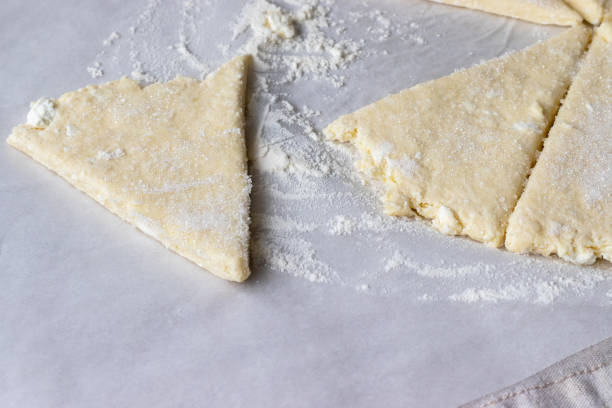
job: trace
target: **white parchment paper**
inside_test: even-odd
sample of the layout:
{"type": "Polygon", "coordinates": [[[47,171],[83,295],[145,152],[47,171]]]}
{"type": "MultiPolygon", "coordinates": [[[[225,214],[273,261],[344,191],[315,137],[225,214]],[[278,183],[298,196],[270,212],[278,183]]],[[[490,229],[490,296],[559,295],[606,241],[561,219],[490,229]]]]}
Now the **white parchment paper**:
{"type": "MultiPolygon", "coordinates": [[[[243,285],[222,282],[125,224],[46,169],[4,144],[0,151],[0,407],[388,406],[446,407],[456,405],[513,382],[609,335],[610,269],[606,263],[590,268],[571,267],[555,260],[521,257],[462,239],[441,236],[419,221],[372,220],[380,211],[370,187],[335,173],[317,174],[307,167],[327,145],[308,137],[302,127],[260,113],[279,109],[267,99],[252,109],[250,128],[262,128],[262,140],[289,155],[294,172],[261,171],[253,161],[253,248],[253,277],[243,285]]],[[[13,125],[24,121],[29,101],[131,74],[135,64],[162,79],[179,74],[199,76],[199,66],[175,53],[182,32],[196,60],[216,67],[226,59],[223,45],[233,52],[240,48],[240,38],[233,40],[230,26],[246,2],[217,0],[199,1],[149,1],[5,0],[0,5],[0,132],[7,137],[13,125]],[[93,80],[86,68],[100,62],[105,75],[93,80]],[[115,31],[121,35],[110,46],[102,43],[115,31]]],[[[530,44],[560,32],[560,28],[544,27],[418,0],[338,1],[327,5],[346,32],[329,27],[336,37],[362,43],[360,58],[337,72],[346,84],[338,88],[325,79],[305,79],[275,88],[302,113],[308,108],[321,112],[309,118],[316,132],[333,119],[388,94],[530,44]],[[390,29],[372,9],[391,22],[390,29]]],[[[347,157],[339,153],[336,165],[352,172],[347,157]]]]}

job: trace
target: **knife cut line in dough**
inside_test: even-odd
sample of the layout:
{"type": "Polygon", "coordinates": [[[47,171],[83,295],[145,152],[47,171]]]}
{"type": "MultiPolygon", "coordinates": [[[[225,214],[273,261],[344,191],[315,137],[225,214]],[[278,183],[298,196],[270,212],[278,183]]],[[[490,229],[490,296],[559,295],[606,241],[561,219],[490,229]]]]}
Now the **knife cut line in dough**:
{"type": "Polygon", "coordinates": [[[605,22],[597,32],[583,64],[570,89],[523,194],[510,218],[506,239],[506,248],[516,252],[531,252],[545,255],[556,254],[566,260],[580,264],[591,264],[600,256],[612,262],[612,130],[612,40],[605,22]]]}
{"type": "Polygon", "coordinates": [[[116,214],[150,236],[219,277],[234,281],[244,281],[249,275],[248,255],[250,190],[251,182],[247,172],[244,121],[245,91],[249,57],[236,58],[202,81],[184,77],[142,88],[135,82],[127,78],[99,85],[94,85],[60,96],[57,100],[43,99],[33,104],[26,124],[15,127],[7,142],[58,174],[116,214]]]}
{"type": "MultiPolygon", "coordinates": [[[[563,0],[429,0],[439,3],[479,10],[499,15],[511,17],[537,23],[544,24],[566,26],[572,26],[578,24],[583,20],[580,14],[567,5],[563,0]]],[[[572,0],[579,4],[587,1],[585,0],[572,0]]]]}
{"type": "Polygon", "coordinates": [[[432,220],[435,228],[447,234],[467,236],[495,247],[503,245],[508,219],[522,191],[543,139],[550,127],[591,36],[592,29],[580,24],[553,38],[529,48],[409,89],[381,100],[336,120],[324,130],[328,139],[354,143],[360,157],[356,167],[371,178],[383,182],[386,190],[383,200],[385,213],[398,216],[416,214],[432,220]]]}

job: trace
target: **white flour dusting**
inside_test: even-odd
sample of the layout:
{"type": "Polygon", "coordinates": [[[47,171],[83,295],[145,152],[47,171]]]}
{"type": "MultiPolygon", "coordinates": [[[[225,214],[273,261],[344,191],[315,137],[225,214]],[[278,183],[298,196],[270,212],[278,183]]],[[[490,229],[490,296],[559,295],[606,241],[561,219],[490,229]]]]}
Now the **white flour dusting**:
{"type": "Polygon", "coordinates": [[[276,271],[307,279],[311,282],[326,283],[335,282],[339,282],[336,272],[327,264],[318,259],[316,252],[310,242],[300,238],[276,239],[272,235],[267,237],[254,240],[251,245],[251,251],[255,263],[268,267],[276,271]]]}
{"type": "Polygon", "coordinates": [[[134,80],[138,82],[142,85],[152,84],[150,83],[156,82],[156,80],[155,76],[150,73],[146,72],[143,71],[140,65],[137,64],[135,69],[131,72],[130,77],[134,80]]]}
{"type": "Polygon", "coordinates": [[[106,46],[110,46],[114,44],[116,40],[117,40],[121,37],[119,32],[114,31],[103,41],[103,45],[106,46]]]}
{"type": "Polygon", "coordinates": [[[92,65],[87,67],[86,69],[88,73],[93,79],[100,78],[104,75],[104,71],[102,68],[102,63],[100,62],[96,62],[92,65]]]}
{"type": "Polygon", "coordinates": [[[252,225],[255,230],[269,230],[277,232],[296,232],[301,233],[314,231],[318,228],[317,224],[302,222],[295,219],[281,216],[261,214],[256,213],[252,215],[252,225]]]}
{"type": "Polygon", "coordinates": [[[238,49],[238,53],[247,53],[254,56],[256,70],[283,70],[281,77],[275,80],[281,83],[293,82],[305,77],[329,81],[338,87],[344,85],[344,77],[337,73],[340,69],[345,68],[359,57],[362,46],[360,42],[333,38],[327,33],[327,29],[332,28],[337,24],[329,16],[332,2],[323,0],[287,1],[291,8],[282,8],[265,0],[255,0],[247,3],[233,27],[233,39],[238,40],[244,35],[248,36],[243,45],[238,49]]]}
{"type": "MultiPolygon", "coordinates": [[[[478,262],[465,265],[453,264],[443,264],[439,266],[420,263],[398,251],[385,261],[384,267],[385,273],[395,270],[435,280],[444,285],[440,292],[448,292],[449,294],[438,293],[436,297],[464,303],[494,303],[515,301],[537,304],[551,304],[563,295],[580,294],[595,289],[601,282],[609,282],[612,276],[605,268],[587,269],[546,259],[510,256],[513,260],[504,264],[490,264],[478,262]]],[[[435,297],[431,294],[424,294],[425,298],[430,299],[435,297]]]]}
{"type": "MultiPolygon", "coordinates": [[[[482,49],[478,38],[498,39],[499,25],[483,28],[479,35],[468,35],[445,14],[426,19],[427,2],[410,2],[403,7],[371,1],[311,0],[200,0],[174,1],[148,0],[138,15],[109,34],[87,70],[91,76],[117,78],[127,73],[143,84],[172,79],[177,74],[202,77],[235,55],[247,53],[253,55],[253,69],[249,81],[248,120],[247,128],[250,169],[253,176],[251,246],[254,276],[261,272],[287,274],[316,284],[334,285],[368,296],[403,296],[423,303],[440,302],[474,305],[510,302],[545,305],[557,302],[612,305],[612,272],[606,264],[585,269],[550,259],[524,257],[486,248],[471,241],[439,235],[423,221],[383,216],[372,186],[364,186],[352,163],[355,155],[349,148],[324,142],[320,130],[336,117],[403,88],[452,71],[440,71],[432,62],[449,65],[449,58],[459,68],[478,62],[471,49],[482,49]],[[446,59],[435,50],[454,40],[459,52],[446,59]]],[[[545,28],[533,28],[530,42],[550,36],[545,28]]],[[[510,37],[506,32],[499,53],[507,50],[510,37]]],[[[409,172],[415,163],[397,163],[409,172]]]]}
{"type": "Polygon", "coordinates": [[[344,215],[336,215],[329,224],[329,233],[333,235],[348,235],[354,232],[357,226],[356,222],[352,219],[344,215]]]}
{"type": "Polygon", "coordinates": [[[176,50],[179,55],[189,66],[199,72],[200,78],[204,78],[210,71],[210,67],[205,63],[199,60],[199,58],[189,49],[188,45],[189,43],[184,34],[180,34],[179,37],[179,42],[169,47],[172,50],[176,50]]]}

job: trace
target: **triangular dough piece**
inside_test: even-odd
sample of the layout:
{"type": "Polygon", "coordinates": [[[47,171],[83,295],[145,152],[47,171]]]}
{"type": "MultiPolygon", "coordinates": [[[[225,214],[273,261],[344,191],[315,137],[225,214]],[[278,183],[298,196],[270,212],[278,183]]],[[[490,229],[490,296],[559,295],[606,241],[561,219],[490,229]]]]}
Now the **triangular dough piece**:
{"type": "MultiPolygon", "coordinates": [[[[480,10],[491,13],[515,18],[537,23],[544,24],[567,26],[576,25],[582,21],[582,17],[561,0],[429,0],[440,3],[480,10]]],[[[582,0],[573,0],[579,2],[582,0]]]]}
{"type": "Polygon", "coordinates": [[[507,220],[520,194],[541,143],[556,113],[591,35],[591,29],[581,24],[553,38],[522,51],[499,58],[437,80],[427,82],[386,98],[339,119],[325,130],[329,139],[354,142],[360,154],[359,168],[373,178],[384,182],[387,191],[384,200],[385,213],[392,215],[411,215],[415,213],[433,220],[434,227],[444,233],[468,236],[492,246],[503,244],[507,220]]]}
{"type": "Polygon", "coordinates": [[[565,0],[568,4],[576,10],[590,23],[596,25],[600,23],[602,19],[603,13],[603,0],[565,0]]]}
{"type": "Polygon", "coordinates": [[[7,142],[40,162],[95,199],[111,211],[168,247],[216,275],[228,280],[243,281],[249,276],[248,253],[249,195],[251,184],[247,171],[244,126],[244,105],[248,58],[239,56],[203,81],[182,77],[142,88],[134,81],[126,78],[64,94],[56,100],[40,100],[32,105],[27,124],[15,127],[7,142]]]}
{"type": "Polygon", "coordinates": [[[592,263],[600,256],[612,262],[612,52],[612,38],[606,39],[600,32],[595,37],[579,73],[574,81],[545,143],[543,151],[529,179],[526,189],[510,219],[505,243],[509,250],[517,252],[533,252],[546,255],[554,253],[571,262],[582,264],[592,263]]]}

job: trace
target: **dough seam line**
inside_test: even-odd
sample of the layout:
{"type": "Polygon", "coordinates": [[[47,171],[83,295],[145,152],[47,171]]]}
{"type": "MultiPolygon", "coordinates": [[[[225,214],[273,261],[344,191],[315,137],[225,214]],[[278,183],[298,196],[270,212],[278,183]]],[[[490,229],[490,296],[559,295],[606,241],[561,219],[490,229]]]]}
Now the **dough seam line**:
{"type": "MultiPolygon", "coordinates": [[[[550,132],[557,121],[558,115],[571,88],[577,75],[580,70],[585,59],[591,48],[595,34],[592,33],[584,52],[580,59],[576,73],[574,74],[566,91],[556,109],[553,120],[550,123],[544,133],[545,135],[543,138],[524,181],[519,195],[510,212],[510,218],[515,211],[520,200],[524,194],[531,175],[540,158],[540,156],[550,135],[550,132]]],[[[507,219],[504,234],[504,244],[502,248],[507,251],[505,244],[508,227],[509,218],[507,219]]]]}

